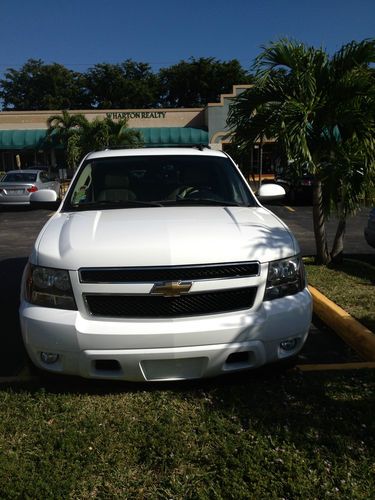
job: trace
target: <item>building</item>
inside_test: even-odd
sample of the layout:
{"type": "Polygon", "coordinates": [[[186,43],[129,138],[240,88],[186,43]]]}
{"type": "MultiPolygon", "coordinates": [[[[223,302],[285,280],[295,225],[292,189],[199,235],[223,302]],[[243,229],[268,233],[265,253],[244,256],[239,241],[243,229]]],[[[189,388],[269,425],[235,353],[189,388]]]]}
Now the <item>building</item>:
{"type": "MultiPolygon", "coordinates": [[[[89,121],[108,116],[114,120],[126,117],[129,128],[138,130],[142,133],[145,147],[160,146],[175,146],[199,144],[208,145],[213,149],[228,150],[235,156],[231,148],[231,139],[226,123],[230,103],[233,98],[250,86],[248,85],[235,85],[231,94],[222,94],[219,102],[209,104],[203,108],[132,109],[128,110],[113,109],[109,110],[71,110],[69,114],[84,114],[89,121]]],[[[37,165],[47,165],[54,169],[63,168],[62,161],[62,151],[57,147],[46,141],[47,125],[47,119],[52,115],[60,114],[60,111],[47,110],[49,111],[6,111],[0,112],[0,171],[6,171],[11,169],[37,165]]],[[[248,170],[255,168],[263,164],[264,171],[270,170],[272,166],[272,146],[270,142],[261,148],[256,144],[247,161],[250,165],[243,165],[248,170]]]]}

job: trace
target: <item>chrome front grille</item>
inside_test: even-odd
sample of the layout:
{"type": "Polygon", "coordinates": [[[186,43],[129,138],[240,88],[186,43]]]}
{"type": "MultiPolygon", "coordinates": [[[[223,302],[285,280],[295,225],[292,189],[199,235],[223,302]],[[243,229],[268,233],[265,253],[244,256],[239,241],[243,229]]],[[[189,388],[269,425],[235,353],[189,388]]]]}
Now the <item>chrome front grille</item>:
{"type": "Polygon", "coordinates": [[[103,268],[83,268],[79,270],[80,283],[120,283],[149,282],[183,280],[195,281],[200,280],[245,277],[251,277],[259,275],[259,262],[239,262],[241,263],[217,264],[212,264],[193,266],[143,267],[103,268]]]}

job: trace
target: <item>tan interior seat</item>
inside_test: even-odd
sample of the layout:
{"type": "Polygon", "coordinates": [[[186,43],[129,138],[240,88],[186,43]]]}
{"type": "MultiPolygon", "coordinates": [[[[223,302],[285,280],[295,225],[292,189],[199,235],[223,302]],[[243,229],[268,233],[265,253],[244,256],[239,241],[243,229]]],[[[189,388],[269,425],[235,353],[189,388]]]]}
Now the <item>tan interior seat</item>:
{"type": "Polygon", "coordinates": [[[98,201],[131,201],[136,199],[136,195],[133,191],[129,189],[129,179],[126,175],[106,174],[104,181],[105,188],[99,192],[98,201]]]}

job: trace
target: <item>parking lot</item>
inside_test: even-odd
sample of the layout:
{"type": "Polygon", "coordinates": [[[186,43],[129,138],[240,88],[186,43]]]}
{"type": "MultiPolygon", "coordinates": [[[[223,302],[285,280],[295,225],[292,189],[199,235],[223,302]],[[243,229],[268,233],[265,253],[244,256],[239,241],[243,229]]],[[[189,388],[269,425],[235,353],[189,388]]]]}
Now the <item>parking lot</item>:
{"type": "MultiPolygon", "coordinates": [[[[294,206],[276,205],[268,207],[290,227],[299,242],[303,256],[315,255],[315,243],[313,229],[312,206],[294,206]]],[[[354,254],[373,253],[373,249],[366,242],[364,236],[364,227],[366,226],[369,209],[361,209],[356,215],[348,218],[345,239],[345,253],[354,254]]],[[[332,244],[336,229],[337,223],[337,219],[333,217],[327,222],[327,231],[329,243],[332,244]]]]}
{"type": "MultiPolygon", "coordinates": [[[[0,211],[0,308],[2,324],[1,332],[3,348],[0,353],[0,376],[12,376],[22,372],[26,364],[26,355],[24,351],[18,321],[19,286],[23,270],[35,239],[39,231],[52,213],[45,210],[31,210],[23,208],[0,211]]],[[[299,364],[332,363],[358,361],[358,356],[344,344],[342,340],[329,330],[314,316],[307,343],[299,356],[299,364]]],[[[315,253],[311,207],[299,207],[273,206],[269,208],[277,214],[293,231],[300,243],[303,256],[312,255],[315,253]]],[[[363,210],[357,215],[349,219],[345,247],[347,253],[371,253],[372,249],[367,245],[363,235],[363,228],[367,219],[367,211],[363,210]]],[[[332,220],[328,225],[329,235],[333,237],[335,224],[332,220]]]]}

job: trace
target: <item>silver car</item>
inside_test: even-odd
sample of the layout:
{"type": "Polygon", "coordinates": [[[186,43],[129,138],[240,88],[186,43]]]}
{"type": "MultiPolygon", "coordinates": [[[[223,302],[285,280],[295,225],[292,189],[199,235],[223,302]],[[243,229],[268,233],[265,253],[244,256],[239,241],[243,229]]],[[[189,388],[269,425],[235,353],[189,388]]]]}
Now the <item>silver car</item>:
{"type": "Polygon", "coordinates": [[[43,170],[35,169],[25,169],[23,170],[12,170],[7,172],[0,182],[0,206],[5,206],[30,205],[30,197],[33,192],[45,189],[53,189],[59,197],[60,191],[60,182],[43,170]]]}

